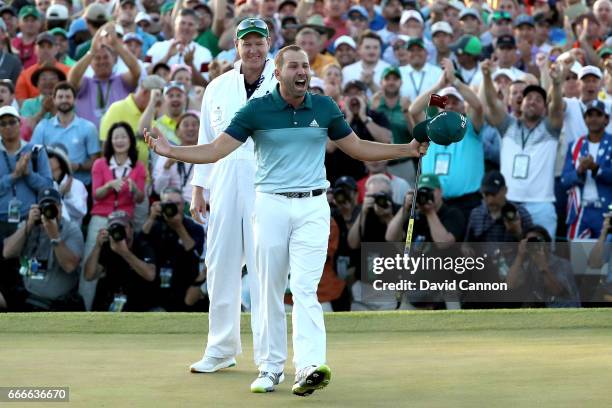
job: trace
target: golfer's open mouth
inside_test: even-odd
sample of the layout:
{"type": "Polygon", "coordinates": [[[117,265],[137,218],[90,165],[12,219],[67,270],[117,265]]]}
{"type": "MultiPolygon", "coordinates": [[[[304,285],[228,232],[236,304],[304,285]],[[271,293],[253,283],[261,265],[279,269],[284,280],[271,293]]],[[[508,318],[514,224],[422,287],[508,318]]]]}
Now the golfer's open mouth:
{"type": "Polygon", "coordinates": [[[295,83],[296,87],[301,88],[305,88],[307,84],[307,80],[303,79],[305,80],[296,80],[295,83]]]}

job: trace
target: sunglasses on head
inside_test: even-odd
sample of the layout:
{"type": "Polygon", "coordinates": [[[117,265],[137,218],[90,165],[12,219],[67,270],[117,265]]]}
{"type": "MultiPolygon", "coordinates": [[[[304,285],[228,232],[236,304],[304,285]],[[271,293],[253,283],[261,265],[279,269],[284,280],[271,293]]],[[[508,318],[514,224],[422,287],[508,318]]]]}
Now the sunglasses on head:
{"type": "Polygon", "coordinates": [[[251,18],[247,18],[241,21],[237,28],[238,32],[239,31],[253,26],[258,28],[267,30],[268,28],[267,24],[262,20],[261,19],[251,18]]]}

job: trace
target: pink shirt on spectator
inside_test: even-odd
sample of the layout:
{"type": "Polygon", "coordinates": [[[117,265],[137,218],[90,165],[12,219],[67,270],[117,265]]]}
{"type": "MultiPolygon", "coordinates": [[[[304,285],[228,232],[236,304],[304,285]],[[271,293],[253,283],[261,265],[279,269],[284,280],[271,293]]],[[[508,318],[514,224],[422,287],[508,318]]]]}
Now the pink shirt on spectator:
{"type": "MultiPolygon", "coordinates": [[[[106,196],[98,201],[95,197],[95,191],[110,181],[115,179],[112,170],[104,157],[95,160],[92,169],[92,193],[94,196],[94,200],[91,214],[106,217],[115,210],[121,210],[126,211],[132,218],[135,205],[132,194],[129,190],[129,186],[126,182],[117,196],[113,190],[108,192],[106,196]],[[115,201],[117,198],[117,208],[115,208],[115,201]]],[[[134,181],[140,191],[144,191],[146,172],[144,165],[138,160],[136,164],[126,176],[134,181]]],[[[121,174],[117,174],[117,178],[121,177],[121,174]]]]}

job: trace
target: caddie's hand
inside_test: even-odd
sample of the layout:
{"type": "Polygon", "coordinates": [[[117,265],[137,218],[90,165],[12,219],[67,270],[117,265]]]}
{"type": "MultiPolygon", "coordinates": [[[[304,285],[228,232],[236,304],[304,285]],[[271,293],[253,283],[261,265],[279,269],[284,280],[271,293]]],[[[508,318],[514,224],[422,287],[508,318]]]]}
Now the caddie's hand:
{"type": "Polygon", "coordinates": [[[194,187],[192,195],[192,198],[190,206],[190,212],[193,219],[200,224],[204,223],[203,217],[206,213],[206,201],[204,197],[201,189],[194,187]]]}
{"type": "Polygon", "coordinates": [[[147,144],[153,151],[162,156],[170,157],[171,149],[171,145],[159,129],[155,128],[150,129],[152,130],[144,129],[144,139],[147,144]]]}

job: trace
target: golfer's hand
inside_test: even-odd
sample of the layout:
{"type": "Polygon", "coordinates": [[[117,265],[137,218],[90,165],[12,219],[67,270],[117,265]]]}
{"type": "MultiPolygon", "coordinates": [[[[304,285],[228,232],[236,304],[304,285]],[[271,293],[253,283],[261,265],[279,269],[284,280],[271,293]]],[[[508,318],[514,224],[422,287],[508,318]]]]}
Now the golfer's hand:
{"type": "Polygon", "coordinates": [[[427,152],[429,146],[429,142],[427,142],[421,143],[414,139],[408,144],[409,151],[409,155],[408,153],[407,157],[420,157],[424,156],[427,152]]]}
{"type": "Polygon", "coordinates": [[[147,144],[153,151],[162,156],[171,158],[170,155],[172,147],[168,141],[157,127],[150,130],[146,129],[144,131],[144,139],[147,144]]]}

